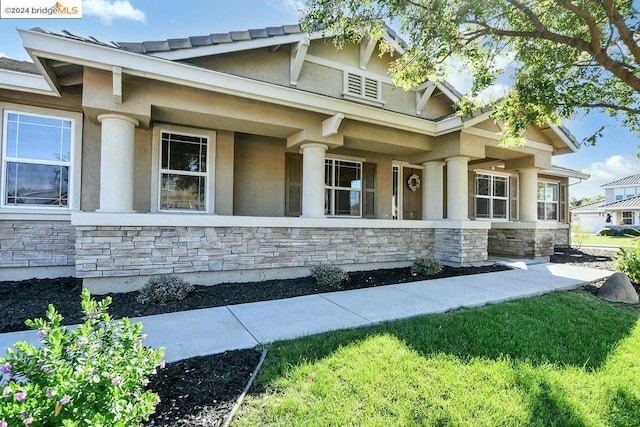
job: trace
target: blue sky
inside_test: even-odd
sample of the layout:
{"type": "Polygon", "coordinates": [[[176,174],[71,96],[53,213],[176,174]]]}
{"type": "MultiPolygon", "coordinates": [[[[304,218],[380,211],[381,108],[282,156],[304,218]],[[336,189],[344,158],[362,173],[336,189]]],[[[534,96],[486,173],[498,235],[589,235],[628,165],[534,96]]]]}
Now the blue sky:
{"type": "MultiPolygon", "coordinates": [[[[107,41],[147,41],[265,27],[296,23],[304,2],[299,0],[183,0],[178,2],[173,0],[83,0],[83,19],[0,19],[0,55],[23,60],[28,59],[15,28],[28,29],[38,26],[54,30],[65,30],[107,41]]],[[[571,196],[578,198],[602,194],[600,185],[633,174],[640,172],[640,160],[635,156],[639,151],[640,138],[619,125],[616,121],[598,113],[593,113],[586,117],[579,116],[566,124],[578,140],[582,140],[603,125],[607,126],[603,137],[595,147],[582,147],[578,153],[554,157],[554,164],[582,171],[592,175],[588,181],[572,185],[571,196]]],[[[463,84],[454,77],[449,79],[454,86],[463,84]]]]}

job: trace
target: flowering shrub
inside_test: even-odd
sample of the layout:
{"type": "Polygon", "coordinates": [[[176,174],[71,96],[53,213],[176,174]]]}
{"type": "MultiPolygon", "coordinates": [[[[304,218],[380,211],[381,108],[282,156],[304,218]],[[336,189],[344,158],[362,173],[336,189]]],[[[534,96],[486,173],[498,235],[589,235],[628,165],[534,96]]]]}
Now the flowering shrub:
{"type": "Polygon", "coordinates": [[[631,246],[625,247],[620,247],[617,253],[613,257],[613,268],[618,271],[627,274],[629,278],[632,282],[640,283],[640,242],[634,242],[631,246]]]}
{"type": "Polygon", "coordinates": [[[411,272],[414,276],[416,275],[425,276],[430,275],[434,275],[439,273],[443,270],[443,266],[441,262],[433,258],[429,257],[422,257],[416,259],[413,263],[411,268],[411,272]]]}
{"type": "Polygon", "coordinates": [[[3,375],[0,379],[0,427],[30,425],[99,426],[129,426],[138,425],[152,414],[159,399],[157,395],[149,390],[145,391],[149,375],[155,373],[155,368],[162,365],[164,350],[142,347],[142,323],[132,324],[127,318],[115,323],[106,312],[112,298],[108,298],[96,303],[85,288],[82,293],[82,306],[85,321],[76,330],[70,330],[61,325],[62,317],[51,304],[46,312],[47,319],[27,320],[26,325],[37,330],[41,344],[40,348],[23,341],[15,344],[13,349],[7,350],[7,357],[0,357],[0,368],[3,375]]]}
{"type": "Polygon", "coordinates": [[[350,279],[348,273],[341,268],[327,265],[321,265],[311,269],[311,276],[316,280],[318,284],[325,286],[326,285],[333,287],[339,287],[343,281],[350,279]]]}
{"type": "Polygon", "coordinates": [[[158,303],[162,304],[170,302],[178,301],[182,300],[195,288],[180,277],[164,275],[150,278],[144,286],[139,290],[139,294],[137,298],[138,302],[145,304],[151,304],[158,303]]]}

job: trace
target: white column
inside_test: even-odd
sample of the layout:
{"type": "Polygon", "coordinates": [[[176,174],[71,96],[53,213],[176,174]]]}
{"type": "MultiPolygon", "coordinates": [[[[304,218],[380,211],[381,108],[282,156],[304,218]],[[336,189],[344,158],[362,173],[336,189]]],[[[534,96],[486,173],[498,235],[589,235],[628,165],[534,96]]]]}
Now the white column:
{"type": "Polygon", "coordinates": [[[316,218],[320,218],[324,217],[324,202],[325,180],[325,153],[328,147],[326,145],[318,143],[308,143],[301,146],[303,157],[302,201],[302,217],[316,218]]]}
{"type": "Polygon", "coordinates": [[[468,220],[468,167],[469,157],[458,156],[446,159],[447,171],[447,218],[450,220],[468,220]]]}
{"type": "Polygon", "coordinates": [[[101,135],[100,205],[99,212],[133,212],[134,166],[134,159],[135,127],[139,125],[138,121],[130,117],[117,114],[102,114],[97,117],[102,126],[101,135]]]}
{"type": "Polygon", "coordinates": [[[538,177],[536,168],[528,168],[517,171],[519,172],[519,214],[521,222],[537,222],[537,181],[538,177]]]}
{"type": "Polygon", "coordinates": [[[444,189],[443,178],[443,167],[445,163],[440,161],[424,162],[424,181],[422,184],[422,205],[423,219],[428,220],[443,220],[444,189]]]}

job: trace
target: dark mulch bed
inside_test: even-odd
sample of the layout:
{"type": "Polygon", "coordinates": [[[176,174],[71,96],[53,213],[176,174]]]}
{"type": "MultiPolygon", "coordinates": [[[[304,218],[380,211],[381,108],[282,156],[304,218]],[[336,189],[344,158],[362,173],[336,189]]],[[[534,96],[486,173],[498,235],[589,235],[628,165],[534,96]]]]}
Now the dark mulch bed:
{"type": "MultiPolygon", "coordinates": [[[[318,285],[312,277],[247,283],[224,283],[211,286],[195,286],[195,290],[182,301],[164,304],[142,304],[137,301],[138,292],[109,294],[113,301],[108,312],[115,318],[134,317],[260,301],[279,299],[344,290],[356,289],[428,279],[440,278],[504,270],[508,267],[495,265],[480,267],[459,268],[445,267],[440,274],[424,277],[413,276],[408,268],[385,269],[350,273],[350,280],[343,283],[339,289],[318,285]]],[[[0,333],[29,329],[24,324],[25,319],[44,316],[48,305],[52,303],[63,316],[65,324],[81,323],[82,319],[80,304],[81,280],[73,278],[60,278],[56,279],[35,279],[11,282],[0,282],[0,333]]],[[[99,300],[105,296],[95,296],[99,300]]]]}
{"type": "MultiPolygon", "coordinates": [[[[260,358],[260,352],[255,349],[225,352],[221,354],[194,358],[169,364],[151,379],[150,387],[160,395],[161,400],[155,415],[147,424],[157,426],[218,426],[222,424],[249,380],[260,358]]],[[[137,292],[111,295],[113,302],[109,311],[113,317],[135,317],[162,313],[292,297],[335,291],[336,289],[317,285],[311,277],[306,278],[248,283],[228,283],[211,286],[196,286],[195,292],[182,302],[162,305],[142,305],[136,301],[137,292]]],[[[64,317],[67,324],[81,322],[80,301],[81,282],[71,277],[51,280],[31,280],[19,282],[0,282],[0,333],[25,329],[24,319],[43,316],[49,303],[53,304],[64,317]]],[[[422,280],[426,278],[412,276],[408,268],[349,273],[351,280],[344,283],[341,289],[345,290],[422,280]]],[[[599,268],[610,268],[610,252],[602,252],[566,250],[555,254],[552,258],[552,262],[563,262],[599,268]]],[[[425,279],[431,279],[506,270],[504,266],[488,266],[477,268],[447,268],[440,274],[425,279]]]]}

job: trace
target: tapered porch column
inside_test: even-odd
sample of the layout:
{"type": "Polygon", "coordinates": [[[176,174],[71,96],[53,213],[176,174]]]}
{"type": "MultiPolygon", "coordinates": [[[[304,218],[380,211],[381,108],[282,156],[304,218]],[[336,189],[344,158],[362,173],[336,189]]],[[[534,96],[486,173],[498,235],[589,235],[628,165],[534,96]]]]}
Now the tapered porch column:
{"type": "Polygon", "coordinates": [[[537,222],[537,186],[538,170],[535,168],[519,169],[519,213],[521,222],[537,222]]]}
{"type": "Polygon", "coordinates": [[[140,124],[137,120],[127,116],[116,114],[103,114],[97,117],[102,126],[101,135],[100,205],[99,212],[133,212],[134,164],[135,127],[140,124]]]}
{"type": "Polygon", "coordinates": [[[318,143],[308,143],[301,146],[303,157],[302,201],[302,217],[317,218],[324,217],[325,166],[325,153],[328,147],[326,145],[318,143]]]}
{"type": "Polygon", "coordinates": [[[452,220],[468,220],[468,167],[469,157],[457,156],[445,160],[447,167],[447,219],[452,220]]]}
{"type": "Polygon", "coordinates": [[[424,182],[422,184],[422,205],[423,219],[428,220],[443,220],[444,187],[443,184],[443,167],[445,163],[440,161],[424,162],[424,182]]]}

